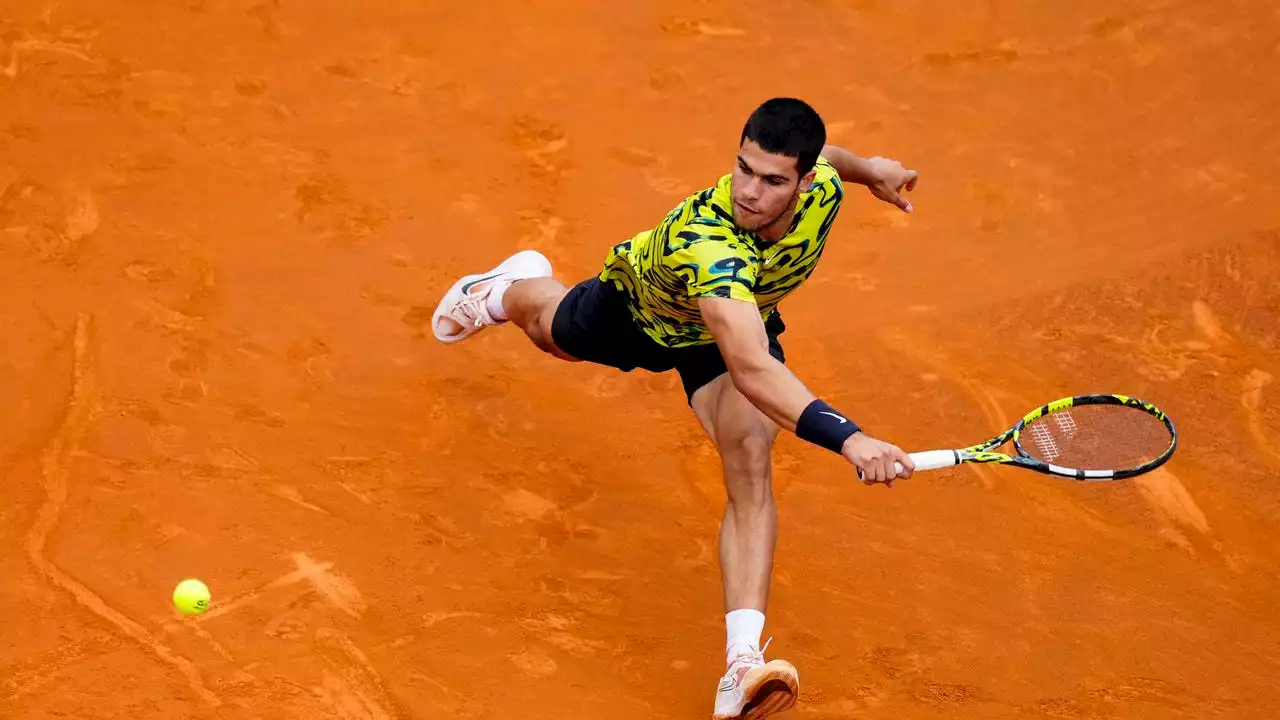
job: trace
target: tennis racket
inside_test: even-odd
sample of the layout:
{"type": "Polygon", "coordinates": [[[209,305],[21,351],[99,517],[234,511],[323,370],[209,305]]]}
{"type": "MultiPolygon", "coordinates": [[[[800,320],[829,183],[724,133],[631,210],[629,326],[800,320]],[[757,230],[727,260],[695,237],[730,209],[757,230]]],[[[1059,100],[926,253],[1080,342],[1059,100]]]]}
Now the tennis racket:
{"type": "MultiPolygon", "coordinates": [[[[1049,475],[1084,481],[1108,481],[1134,477],[1158,468],[1171,458],[1177,446],[1178,435],[1174,425],[1165,412],[1151,403],[1125,395],[1093,394],[1063,398],[1033,410],[1004,432],[984,442],[969,447],[909,453],[917,471],[939,469],[962,464],[995,464],[1012,465],[1049,475]],[[1014,455],[993,451],[1010,440],[1013,444],[1014,455]]],[[[895,462],[896,470],[901,471],[902,465],[895,462]]]]}

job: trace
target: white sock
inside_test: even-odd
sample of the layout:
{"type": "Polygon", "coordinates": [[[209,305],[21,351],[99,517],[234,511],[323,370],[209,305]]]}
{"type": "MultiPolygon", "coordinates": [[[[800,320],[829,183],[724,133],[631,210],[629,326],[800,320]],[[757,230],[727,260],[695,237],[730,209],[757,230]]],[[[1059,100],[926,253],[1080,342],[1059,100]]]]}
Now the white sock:
{"type": "Polygon", "coordinates": [[[486,309],[492,318],[496,321],[506,321],[508,317],[502,302],[504,294],[512,282],[509,281],[505,282],[497,282],[491,290],[486,302],[486,309]]]}
{"type": "Polygon", "coordinates": [[[759,650],[761,637],[765,622],[765,615],[760,611],[753,609],[737,609],[725,615],[727,632],[726,653],[729,658],[748,649],[753,652],[759,650]]]}

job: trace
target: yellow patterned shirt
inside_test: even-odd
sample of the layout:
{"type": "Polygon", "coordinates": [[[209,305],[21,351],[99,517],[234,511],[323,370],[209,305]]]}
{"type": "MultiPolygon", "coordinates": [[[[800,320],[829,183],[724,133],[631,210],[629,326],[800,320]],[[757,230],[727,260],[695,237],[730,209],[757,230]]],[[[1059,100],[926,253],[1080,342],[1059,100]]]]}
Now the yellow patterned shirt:
{"type": "Polygon", "coordinates": [[[766,320],[782,299],[801,285],[814,271],[843,198],[843,185],[835,168],[825,158],[819,158],[812,187],[800,195],[790,230],[777,243],[762,242],[755,233],[737,228],[732,218],[731,174],[721,177],[716,185],[687,198],[671,211],[658,227],[640,233],[612,248],[598,279],[612,283],[628,294],[632,314],[645,333],[662,346],[679,347],[713,343],[714,339],[702,319],[697,300],[706,296],[729,298],[755,303],[766,320]]]}

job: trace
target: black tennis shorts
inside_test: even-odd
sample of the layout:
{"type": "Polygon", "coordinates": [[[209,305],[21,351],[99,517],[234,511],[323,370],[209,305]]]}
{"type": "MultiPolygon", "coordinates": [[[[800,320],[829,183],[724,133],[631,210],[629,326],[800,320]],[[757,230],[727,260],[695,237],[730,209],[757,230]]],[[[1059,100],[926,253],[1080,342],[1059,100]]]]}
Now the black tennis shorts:
{"type": "MultiPolygon", "coordinates": [[[[559,349],[577,359],[629,372],[638,368],[655,374],[675,369],[681,378],[687,400],[700,388],[728,371],[717,344],[667,348],[652,340],[636,323],[629,310],[625,293],[613,285],[593,277],[572,287],[559,304],[552,322],[552,339],[559,349]]],[[[777,336],[786,330],[779,313],[775,311],[765,322],[771,356],[785,363],[785,354],[777,336]]]]}

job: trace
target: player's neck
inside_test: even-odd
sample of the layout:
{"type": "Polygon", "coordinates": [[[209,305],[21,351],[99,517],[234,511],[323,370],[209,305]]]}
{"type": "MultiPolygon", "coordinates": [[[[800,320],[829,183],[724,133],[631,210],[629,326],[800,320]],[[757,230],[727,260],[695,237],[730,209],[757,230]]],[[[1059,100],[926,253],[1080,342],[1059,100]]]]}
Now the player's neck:
{"type": "Polygon", "coordinates": [[[777,242],[783,238],[789,229],[795,214],[794,208],[784,213],[768,225],[757,231],[756,235],[763,244],[771,244],[777,242]]]}

